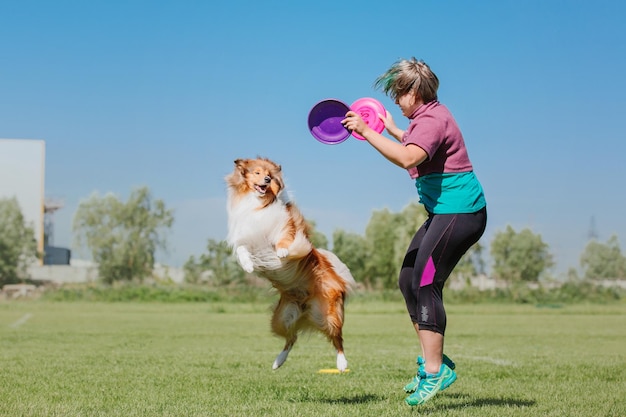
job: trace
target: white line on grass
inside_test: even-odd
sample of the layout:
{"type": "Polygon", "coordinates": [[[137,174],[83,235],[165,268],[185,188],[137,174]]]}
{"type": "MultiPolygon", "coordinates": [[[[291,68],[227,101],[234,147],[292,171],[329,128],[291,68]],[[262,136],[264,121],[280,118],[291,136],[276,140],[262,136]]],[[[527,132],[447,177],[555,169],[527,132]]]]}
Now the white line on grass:
{"type": "MultiPolygon", "coordinates": [[[[511,366],[515,365],[514,362],[507,360],[503,359],[499,359],[491,357],[483,356],[467,356],[463,355],[463,357],[471,360],[487,362],[497,365],[502,366],[511,366]]],[[[459,356],[458,354],[457,357],[459,356]]]]}
{"type": "Polygon", "coordinates": [[[31,313],[27,313],[19,319],[10,325],[10,327],[14,328],[18,328],[19,327],[28,321],[32,316],[32,314],[31,313]]]}

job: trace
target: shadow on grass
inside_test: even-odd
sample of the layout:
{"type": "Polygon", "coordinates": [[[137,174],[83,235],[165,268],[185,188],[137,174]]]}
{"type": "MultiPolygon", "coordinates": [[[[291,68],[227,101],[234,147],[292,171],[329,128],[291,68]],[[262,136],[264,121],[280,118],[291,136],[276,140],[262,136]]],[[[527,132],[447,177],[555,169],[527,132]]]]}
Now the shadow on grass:
{"type": "MultiPolygon", "coordinates": [[[[469,394],[464,394],[454,393],[446,396],[455,400],[453,404],[436,404],[436,410],[449,409],[451,410],[456,409],[472,407],[517,407],[521,408],[534,406],[537,402],[533,400],[525,400],[510,398],[472,398],[469,394]]],[[[310,401],[331,404],[340,404],[344,405],[357,404],[363,404],[384,401],[388,399],[381,395],[365,394],[350,397],[328,398],[303,398],[299,401],[310,401]]]]}
{"type": "Polygon", "coordinates": [[[350,397],[330,398],[326,398],[316,399],[315,402],[319,402],[329,404],[341,404],[345,405],[356,404],[364,404],[368,403],[381,401],[385,399],[382,395],[364,394],[350,397]]]}
{"type": "Polygon", "coordinates": [[[536,405],[536,401],[532,400],[526,400],[510,398],[473,398],[469,394],[455,393],[451,393],[446,395],[459,401],[452,404],[441,405],[438,409],[454,409],[472,407],[484,407],[488,406],[503,407],[530,407],[536,405]]]}

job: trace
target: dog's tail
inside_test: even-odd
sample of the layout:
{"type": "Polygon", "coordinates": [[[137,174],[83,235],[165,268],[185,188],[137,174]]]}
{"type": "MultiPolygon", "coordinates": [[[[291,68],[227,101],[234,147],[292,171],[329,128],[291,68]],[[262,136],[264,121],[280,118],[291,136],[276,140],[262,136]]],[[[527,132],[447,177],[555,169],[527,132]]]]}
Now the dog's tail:
{"type": "Polygon", "coordinates": [[[343,280],[346,285],[347,293],[349,294],[353,292],[356,287],[356,282],[347,266],[332,252],[328,250],[322,249],[318,249],[316,250],[326,257],[333,267],[338,276],[343,280]]]}

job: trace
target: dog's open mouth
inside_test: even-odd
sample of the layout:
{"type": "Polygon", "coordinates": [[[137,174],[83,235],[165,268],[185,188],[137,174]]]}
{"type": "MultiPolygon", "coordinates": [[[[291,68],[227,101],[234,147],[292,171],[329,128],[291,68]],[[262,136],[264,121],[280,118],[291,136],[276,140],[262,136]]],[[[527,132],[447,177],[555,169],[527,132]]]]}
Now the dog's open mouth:
{"type": "Polygon", "coordinates": [[[266,193],[267,189],[267,184],[259,185],[255,184],[255,189],[259,194],[263,195],[266,193]]]}

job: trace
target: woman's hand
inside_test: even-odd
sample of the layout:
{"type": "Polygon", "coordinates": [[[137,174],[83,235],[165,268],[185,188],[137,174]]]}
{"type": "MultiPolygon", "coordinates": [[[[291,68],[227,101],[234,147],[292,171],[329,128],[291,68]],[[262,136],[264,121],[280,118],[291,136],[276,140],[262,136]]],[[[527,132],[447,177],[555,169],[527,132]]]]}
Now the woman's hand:
{"type": "Polygon", "coordinates": [[[358,113],[352,111],[348,111],[345,116],[345,118],[341,121],[342,125],[352,132],[355,132],[360,135],[364,137],[364,133],[369,130],[372,130],[365,122],[358,113]]]}
{"type": "Polygon", "coordinates": [[[385,115],[378,113],[378,117],[383,121],[385,128],[389,134],[395,138],[396,140],[401,141],[404,132],[402,129],[398,128],[391,114],[387,110],[385,115]]]}

